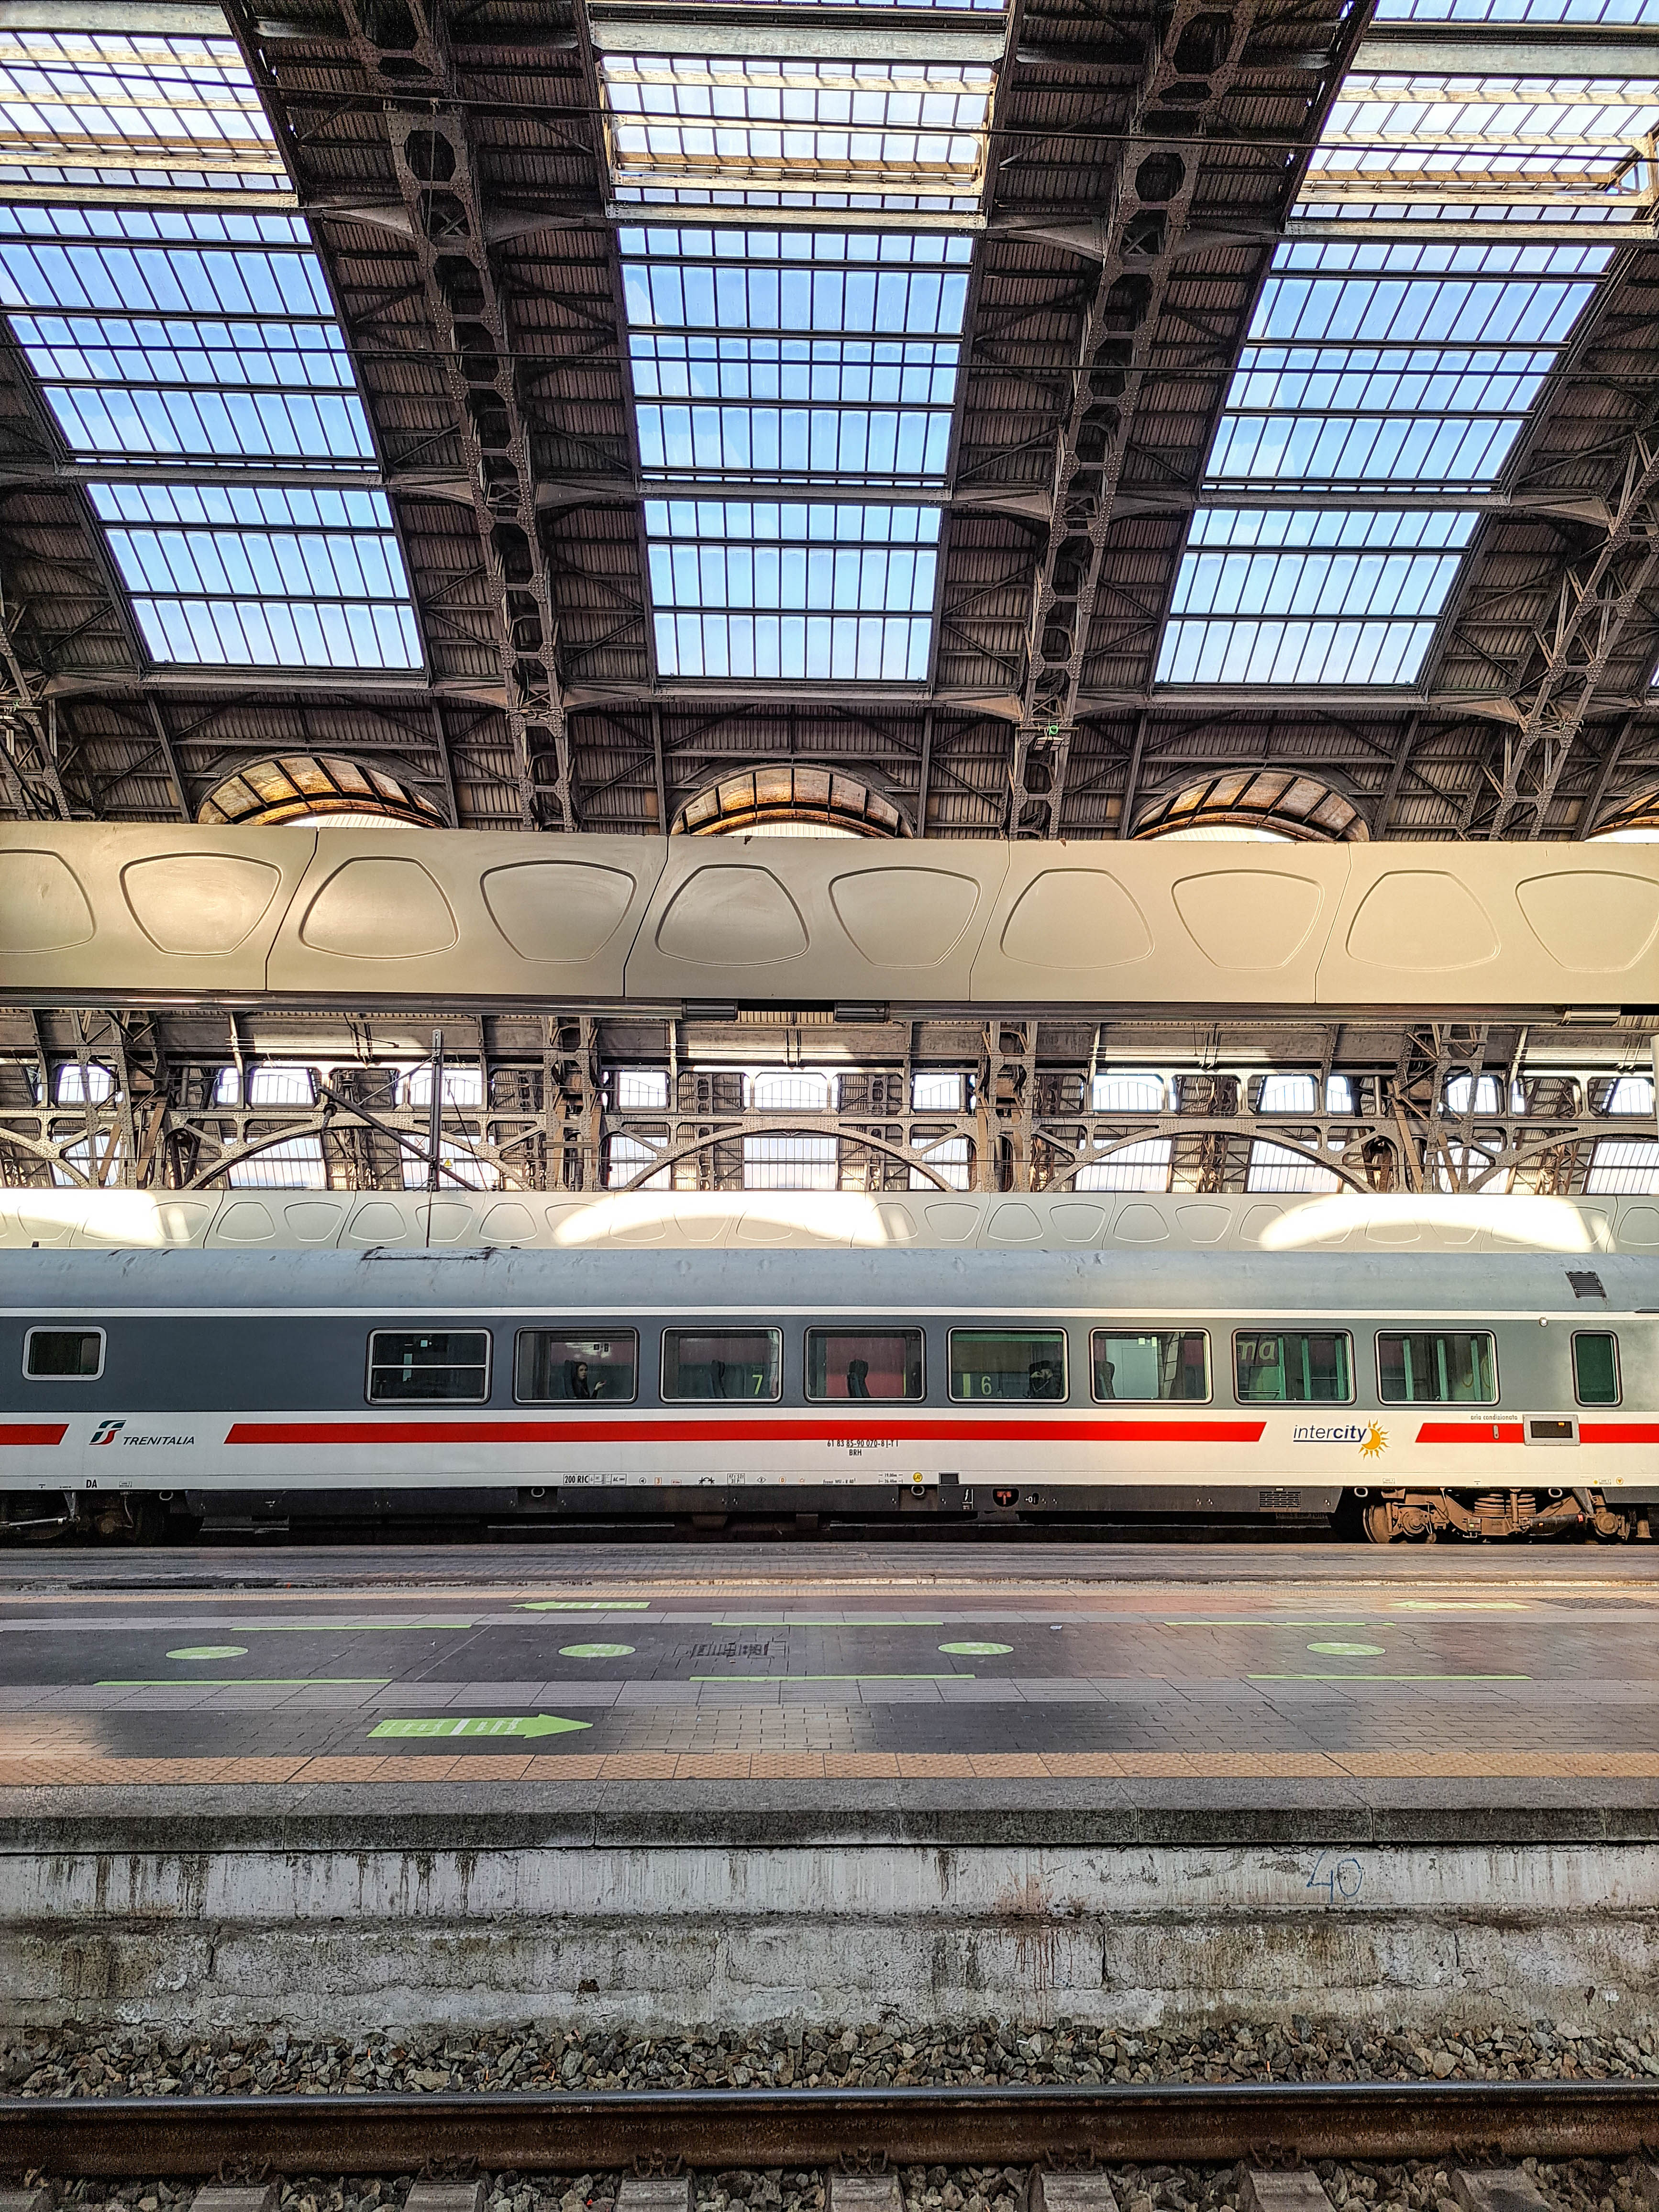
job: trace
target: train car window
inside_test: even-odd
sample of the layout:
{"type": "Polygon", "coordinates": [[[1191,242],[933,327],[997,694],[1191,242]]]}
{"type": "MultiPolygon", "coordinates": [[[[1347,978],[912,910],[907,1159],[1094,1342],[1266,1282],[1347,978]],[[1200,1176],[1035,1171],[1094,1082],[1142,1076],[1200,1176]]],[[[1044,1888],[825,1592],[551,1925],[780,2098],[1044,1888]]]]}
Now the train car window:
{"type": "Polygon", "coordinates": [[[1133,1333],[1094,1332],[1091,1338],[1093,1392],[1096,1400],[1133,1402],[1175,1400],[1206,1401],[1210,1395],[1208,1333],[1191,1330],[1133,1333]]]}
{"type": "Polygon", "coordinates": [[[953,1401],[1004,1401],[1063,1400],[1067,1396],[1066,1344],[1063,1331],[953,1329],[950,1333],[950,1390],[953,1401]]]}
{"type": "Polygon", "coordinates": [[[368,1398],[375,1402],[403,1402],[438,1401],[483,1402],[489,1395],[490,1334],[488,1330],[428,1332],[382,1330],[370,1333],[368,1398]]]}
{"type": "Polygon", "coordinates": [[[1413,1402],[1496,1403],[1498,1396],[1493,1338],[1486,1333],[1414,1332],[1377,1335],[1380,1395],[1385,1403],[1413,1402]]]}
{"type": "Polygon", "coordinates": [[[813,1400],[919,1400],[924,1395],[923,1334],[920,1329],[887,1330],[810,1329],[807,1333],[807,1396],[813,1400]]]}
{"type": "Polygon", "coordinates": [[[1572,1335],[1572,1353],[1576,1396],[1579,1405],[1592,1406],[1618,1405],[1621,1396],[1617,1340],[1612,1333],[1581,1332],[1572,1335]]]}
{"type": "Polygon", "coordinates": [[[521,1403],[579,1401],[630,1402],[636,1395],[638,1334],[632,1328],[578,1335],[556,1330],[536,1328],[518,1331],[515,1346],[514,1396],[521,1403]]]}
{"type": "Polygon", "coordinates": [[[662,1395],[671,1400],[777,1400],[781,1395],[781,1331],[772,1328],[725,1330],[670,1328],[664,1332],[662,1395]]]}
{"type": "Polygon", "coordinates": [[[1240,1401],[1349,1403],[1353,1396],[1351,1338],[1346,1333],[1328,1331],[1240,1331],[1235,1336],[1236,1395],[1240,1401]]]}
{"type": "Polygon", "coordinates": [[[28,1330],[25,1340],[23,1371],[31,1379],[54,1380],[96,1379],[103,1373],[106,1333],[101,1329],[34,1328],[28,1330]]]}

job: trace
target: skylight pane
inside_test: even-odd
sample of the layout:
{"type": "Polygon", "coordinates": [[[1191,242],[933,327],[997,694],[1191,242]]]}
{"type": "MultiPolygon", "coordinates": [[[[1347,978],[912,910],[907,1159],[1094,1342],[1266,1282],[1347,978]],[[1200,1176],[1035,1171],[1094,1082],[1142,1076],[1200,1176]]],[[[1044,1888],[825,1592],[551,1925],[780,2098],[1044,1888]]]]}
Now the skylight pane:
{"type": "Polygon", "coordinates": [[[0,175],[21,173],[38,181],[240,185],[258,191],[285,187],[288,180],[255,86],[231,38],[0,28],[0,175]]]}
{"type": "Polygon", "coordinates": [[[1621,191],[1637,202],[1646,197],[1645,142],[1659,120],[1659,84],[1652,78],[1588,79],[1542,72],[1534,77],[1355,70],[1349,72],[1312,159],[1307,195],[1322,200],[1346,191],[1370,197],[1401,190],[1474,190],[1497,197],[1559,202],[1621,191]]]}
{"type": "Polygon", "coordinates": [[[647,501],[646,514],[659,668],[664,675],[918,682],[927,676],[939,520],[936,509],[666,500],[647,501]]]}
{"type": "Polygon", "coordinates": [[[0,300],[74,455],[113,460],[173,459],[364,466],[374,459],[370,433],[320,265],[297,217],[16,207],[0,209],[0,300]]]}
{"type": "Polygon", "coordinates": [[[1659,0],[1378,0],[1374,20],[1379,22],[1401,21],[1588,26],[1604,25],[1614,27],[1659,22],[1659,0]]]}
{"type": "Polygon", "coordinates": [[[1207,466],[1211,483],[1357,491],[1409,485],[1473,490],[1493,483],[1612,250],[1606,246],[1369,242],[1285,243],[1258,304],[1207,466]]]}
{"type": "Polygon", "coordinates": [[[610,50],[599,55],[613,185],[617,200],[708,205],[975,213],[982,191],[994,68],[986,61],[957,59],[928,34],[933,58],[854,58],[811,51],[780,35],[794,50],[773,55],[610,50]]]}
{"type": "Polygon", "coordinates": [[[129,483],[93,483],[88,489],[150,652],[160,661],[257,666],[412,669],[421,665],[420,646],[389,507],[383,494],[246,486],[207,488],[129,483]]]}
{"type": "Polygon", "coordinates": [[[1195,514],[1160,650],[1158,682],[1292,685],[1311,684],[1401,684],[1414,682],[1477,515],[1458,512],[1212,509],[1195,514]]]}
{"type": "Polygon", "coordinates": [[[648,473],[732,483],[791,481],[872,489],[944,481],[966,298],[968,240],[933,235],[819,236],[817,240],[669,229],[623,233],[624,289],[642,464],[648,473]]]}

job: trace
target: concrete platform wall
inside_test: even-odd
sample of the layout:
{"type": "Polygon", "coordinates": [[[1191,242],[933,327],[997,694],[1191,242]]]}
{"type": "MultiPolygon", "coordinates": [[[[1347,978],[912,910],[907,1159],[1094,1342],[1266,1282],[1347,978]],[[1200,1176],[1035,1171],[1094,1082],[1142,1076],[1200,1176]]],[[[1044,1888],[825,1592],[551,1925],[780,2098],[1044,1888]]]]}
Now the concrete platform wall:
{"type": "Polygon", "coordinates": [[[419,1838],[305,1846],[291,1814],[283,1838],[176,1850],[15,1836],[0,1847],[0,2024],[161,2025],[342,2035],[387,2027],[486,2026],[534,2018],[663,2032],[781,2021],[959,2023],[986,2018],[1186,2029],[1223,2020],[1402,2024],[1425,2032],[1504,2019],[1632,2033],[1649,2024],[1659,1962],[1659,1841],[1010,1842],[872,1836],[763,1841],[685,1840],[696,1819],[682,1812],[676,1841],[441,1844],[443,1823],[428,1811],[407,1824],[419,1838]]]}

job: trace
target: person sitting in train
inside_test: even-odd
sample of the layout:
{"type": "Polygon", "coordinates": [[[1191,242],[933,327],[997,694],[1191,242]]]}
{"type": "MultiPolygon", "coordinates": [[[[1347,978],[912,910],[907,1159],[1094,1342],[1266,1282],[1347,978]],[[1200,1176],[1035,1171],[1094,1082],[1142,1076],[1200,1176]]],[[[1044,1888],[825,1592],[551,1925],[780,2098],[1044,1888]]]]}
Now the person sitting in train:
{"type": "Polygon", "coordinates": [[[568,1395],[574,1399],[591,1399],[599,1395],[598,1383],[591,1377],[587,1360],[580,1358],[568,1363],[568,1395]]]}
{"type": "Polygon", "coordinates": [[[1060,1395],[1058,1378],[1052,1363],[1044,1359],[1031,1363],[1028,1375],[1028,1397],[1034,1399],[1054,1398],[1060,1395]]]}
{"type": "Polygon", "coordinates": [[[849,1398],[867,1399],[871,1396],[867,1381],[868,1361],[860,1358],[855,1358],[849,1362],[847,1371],[847,1394],[849,1398]]]}

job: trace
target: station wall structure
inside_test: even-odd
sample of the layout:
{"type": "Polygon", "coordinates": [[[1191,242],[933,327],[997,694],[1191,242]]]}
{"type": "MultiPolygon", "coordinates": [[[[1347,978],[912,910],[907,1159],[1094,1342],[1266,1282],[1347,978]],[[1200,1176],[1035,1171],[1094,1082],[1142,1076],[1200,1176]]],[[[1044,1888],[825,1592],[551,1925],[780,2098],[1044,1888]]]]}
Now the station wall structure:
{"type": "Polygon", "coordinates": [[[1503,843],[1448,852],[1434,845],[1257,847],[930,842],[924,847],[835,840],[559,838],[529,848],[521,836],[488,833],[31,824],[0,827],[0,1000],[52,1006],[191,1002],[379,1008],[422,1005],[787,1008],[1158,1011],[1237,1016],[1273,1011],[1546,1018],[1659,1008],[1659,853],[1643,846],[1586,849],[1503,843]]]}

